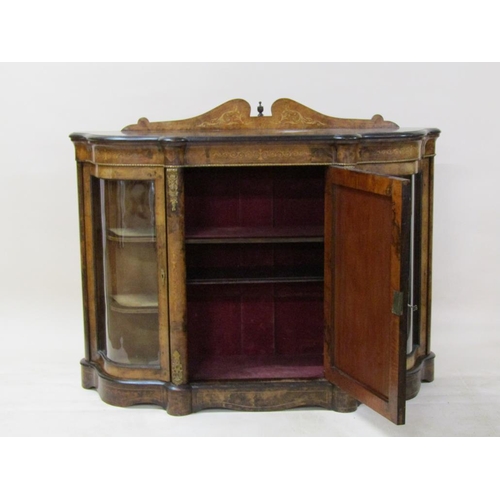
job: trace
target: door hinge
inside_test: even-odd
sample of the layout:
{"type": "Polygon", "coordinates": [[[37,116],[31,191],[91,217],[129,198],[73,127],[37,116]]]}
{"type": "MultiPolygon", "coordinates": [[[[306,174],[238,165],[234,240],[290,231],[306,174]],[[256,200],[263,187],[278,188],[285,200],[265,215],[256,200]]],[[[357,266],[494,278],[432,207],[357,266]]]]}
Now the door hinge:
{"type": "Polygon", "coordinates": [[[402,316],[403,312],[403,302],[404,304],[403,296],[403,292],[399,291],[394,291],[393,297],[392,312],[394,314],[400,316],[402,316]]]}

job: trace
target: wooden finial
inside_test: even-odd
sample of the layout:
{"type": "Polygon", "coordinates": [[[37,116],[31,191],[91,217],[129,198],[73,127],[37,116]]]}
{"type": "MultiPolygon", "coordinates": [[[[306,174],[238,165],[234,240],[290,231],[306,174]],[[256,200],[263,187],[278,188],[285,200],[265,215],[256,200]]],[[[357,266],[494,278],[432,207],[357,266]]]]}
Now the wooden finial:
{"type": "Polygon", "coordinates": [[[259,116],[263,116],[264,107],[262,106],[262,102],[259,101],[259,106],[257,107],[258,115],[259,116]]]}

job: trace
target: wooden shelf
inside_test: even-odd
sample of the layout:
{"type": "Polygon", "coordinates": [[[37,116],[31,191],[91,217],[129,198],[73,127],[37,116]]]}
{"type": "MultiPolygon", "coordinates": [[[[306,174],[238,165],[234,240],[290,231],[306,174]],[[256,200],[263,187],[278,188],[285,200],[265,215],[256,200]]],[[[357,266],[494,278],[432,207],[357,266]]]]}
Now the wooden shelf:
{"type": "MultiPolygon", "coordinates": [[[[309,226],[277,227],[267,226],[265,227],[234,227],[212,228],[196,228],[186,229],[185,242],[189,244],[247,243],[283,243],[306,242],[324,242],[324,226],[309,226]]],[[[153,228],[109,228],[107,232],[107,238],[112,241],[133,243],[156,242],[156,236],[153,228]]]]}
{"type": "Polygon", "coordinates": [[[324,242],[324,230],[323,226],[292,226],[276,227],[270,226],[248,227],[215,227],[186,228],[185,242],[191,244],[243,243],[271,243],[316,242],[324,242]]]}
{"type": "Polygon", "coordinates": [[[192,361],[190,369],[192,380],[202,381],[215,380],[247,380],[295,378],[323,378],[324,372],[322,354],[303,355],[253,355],[214,356],[198,361],[192,361]]]}
{"type": "Polygon", "coordinates": [[[261,267],[239,268],[198,268],[188,269],[187,274],[187,283],[199,285],[222,284],[282,283],[311,282],[322,282],[324,278],[322,266],[317,266],[295,267],[261,267]]]}
{"type": "Polygon", "coordinates": [[[158,313],[158,298],[157,294],[119,294],[111,296],[110,309],[116,312],[131,314],[149,314],[158,313]]]}
{"type": "Polygon", "coordinates": [[[130,243],[144,243],[155,242],[156,238],[154,228],[149,227],[147,228],[137,228],[133,229],[129,228],[109,228],[107,232],[107,236],[108,240],[115,241],[130,243]]]}

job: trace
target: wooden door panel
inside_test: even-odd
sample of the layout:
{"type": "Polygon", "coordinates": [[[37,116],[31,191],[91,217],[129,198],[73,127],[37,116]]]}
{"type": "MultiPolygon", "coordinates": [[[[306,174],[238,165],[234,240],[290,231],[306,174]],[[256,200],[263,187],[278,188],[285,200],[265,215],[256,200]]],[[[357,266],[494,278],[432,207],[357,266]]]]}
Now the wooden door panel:
{"type": "Polygon", "coordinates": [[[330,381],[397,424],[404,423],[405,357],[406,336],[403,306],[394,303],[405,299],[408,231],[406,211],[409,199],[408,180],[342,169],[330,168],[327,174],[326,192],[325,247],[325,311],[326,323],[325,346],[325,374],[330,381]]]}

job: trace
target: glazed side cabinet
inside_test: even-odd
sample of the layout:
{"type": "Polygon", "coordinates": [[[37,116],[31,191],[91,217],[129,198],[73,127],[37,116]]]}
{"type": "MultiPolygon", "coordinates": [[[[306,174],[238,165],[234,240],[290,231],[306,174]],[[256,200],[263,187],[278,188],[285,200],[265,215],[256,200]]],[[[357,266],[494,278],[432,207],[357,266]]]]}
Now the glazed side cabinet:
{"type": "Polygon", "coordinates": [[[276,101],[266,117],[261,106],[253,117],[248,103],[237,98],[193,119],[152,123],[144,118],[116,133],[75,133],[70,136],[75,146],[78,175],[86,355],[81,363],[84,388],[96,388],[104,402],[119,406],[156,403],[173,415],[184,415],[207,408],[262,411],[314,406],[344,412],[354,411],[361,402],[399,425],[405,421],[405,401],[417,395],[422,381],[433,381],[434,358],[430,343],[433,166],[438,129],[403,129],[376,114],[371,120],[340,119],[324,115],[287,98],[276,101]]]}

